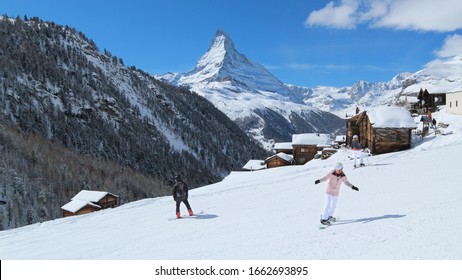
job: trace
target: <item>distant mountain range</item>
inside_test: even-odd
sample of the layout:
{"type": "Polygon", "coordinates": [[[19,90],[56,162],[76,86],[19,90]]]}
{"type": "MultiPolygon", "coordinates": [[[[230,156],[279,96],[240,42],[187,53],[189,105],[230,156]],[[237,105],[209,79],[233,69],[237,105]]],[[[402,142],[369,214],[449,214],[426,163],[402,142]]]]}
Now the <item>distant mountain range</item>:
{"type": "Polygon", "coordinates": [[[285,84],[273,75],[261,65],[252,61],[237,51],[232,40],[225,32],[218,30],[207,52],[201,57],[192,71],[185,73],[168,73],[154,77],[172,84],[188,88],[205,97],[237,123],[245,131],[269,148],[273,142],[288,140],[293,133],[313,132],[334,133],[342,132],[345,123],[337,117],[343,118],[354,113],[357,106],[362,110],[379,106],[398,105],[416,97],[421,88],[427,88],[430,92],[443,91],[450,91],[460,87],[462,80],[462,62],[460,56],[441,61],[437,60],[428,63],[424,69],[413,73],[399,73],[388,82],[371,83],[361,80],[349,87],[319,87],[311,88],[285,84]]]}

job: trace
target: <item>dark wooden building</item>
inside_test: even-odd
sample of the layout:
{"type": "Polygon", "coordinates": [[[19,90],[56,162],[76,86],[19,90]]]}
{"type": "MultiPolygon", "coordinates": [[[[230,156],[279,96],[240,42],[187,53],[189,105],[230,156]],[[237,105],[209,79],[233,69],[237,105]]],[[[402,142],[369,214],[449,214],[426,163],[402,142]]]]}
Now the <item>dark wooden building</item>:
{"type": "Polygon", "coordinates": [[[319,151],[322,151],[322,149],[332,146],[333,141],[328,134],[310,133],[304,134],[294,134],[292,138],[293,155],[294,159],[294,164],[298,165],[302,165],[313,159],[319,151]]]}
{"type": "Polygon", "coordinates": [[[292,156],[293,152],[292,142],[282,142],[280,143],[275,143],[273,150],[276,153],[274,154],[281,153],[281,152],[292,156]]]}
{"type": "Polygon", "coordinates": [[[269,168],[279,167],[283,166],[292,165],[293,161],[293,157],[284,153],[279,153],[270,157],[265,160],[266,166],[269,170],[269,168]]]}
{"type": "Polygon", "coordinates": [[[63,212],[63,217],[86,214],[100,210],[101,208],[100,206],[93,203],[87,201],[73,200],[72,201],[68,203],[61,208],[63,212]]]}
{"type": "Polygon", "coordinates": [[[421,109],[424,109],[424,112],[419,112],[421,113],[425,113],[429,111],[434,112],[438,106],[442,105],[446,105],[446,93],[433,92],[429,92],[427,89],[423,89],[421,88],[419,92],[418,97],[417,96],[419,103],[421,109]]]}
{"type": "Polygon", "coordinates": [[[358,135],[361,146],[369,148],[372,154],[380,154],[399,151],[411,148],[411,139],[412,141],[411,131],[417,127],[417,126],[409,111],[404,108],[398,107],[381,107],[368,111],[364,111],[354,116],[347,121],[347,145],[351,147],[351,142],[353,135],[358,135]]]}
{"type": "Polygon", "coordinates": [[[77,195],[72,198],[70,202],[60,208],[63,210],[63,216],[66,217],[68,216],[84,214],[104,209],[117,207],[119,204],[119,198],[118,196],[108,192],[99,191],[95,191],[81,190],[77,195]]]}

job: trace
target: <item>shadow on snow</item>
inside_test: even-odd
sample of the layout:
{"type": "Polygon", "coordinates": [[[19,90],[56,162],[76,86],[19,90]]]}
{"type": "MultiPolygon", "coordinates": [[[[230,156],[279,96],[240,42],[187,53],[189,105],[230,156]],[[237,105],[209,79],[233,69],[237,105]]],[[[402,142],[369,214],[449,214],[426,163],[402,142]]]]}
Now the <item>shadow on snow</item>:
{"type": "Polygon", "coordinates": [[[355,223],[367,223],[377,221],[379,220],[390,219],[402,218],[406,216],[407,215],[382,215],[384,216],[371,217],[358,219],[342,220],[333,224],[334,225],[339,225],[355,223]]]}

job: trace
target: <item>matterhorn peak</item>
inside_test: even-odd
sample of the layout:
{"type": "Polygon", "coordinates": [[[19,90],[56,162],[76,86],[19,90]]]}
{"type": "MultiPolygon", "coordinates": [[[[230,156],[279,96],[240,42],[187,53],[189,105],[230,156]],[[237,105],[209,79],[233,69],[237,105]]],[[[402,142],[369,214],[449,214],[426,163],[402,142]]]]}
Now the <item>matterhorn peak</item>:
{"type": "Polygon", "coordinates": [[[215,36],[214,41],[211,46],[211,48],[222,48],[226,51],[233,52],[237,52],[235,48],[234,44],[230,36],[227,34],[222,30],[218,29],[215,36]]]}
{"type": "Polygon", "coordinates": [[[186,74],[180,79],[180,83],[187,84],[191,84],[217,82],[227,81],[231,85],[238,88],[235,92],[242,91],[254,92],[259,91],[267,91],[277,93],[281,96],[285,96],[292,95],[285,85],[274,76],[264,67],[250,60],[244,55],[238,52],[230,36],[222,30],[218,29],[207,52],[199,59],[194,70],[186,74]]]}
{"type": "Polygon", "coordinates": [[[216,33],[215,37],[210,46],[208,50],[199,60],[196,65],[196,70],[200,70],[207,67],[208,65],[212,65],[215,67],[221,67],[224,65],[224,61],[234,58],[235,59],[243,55],[238,53],[230,36],[227,35],[224,31],[219,29],[216,33]]]}

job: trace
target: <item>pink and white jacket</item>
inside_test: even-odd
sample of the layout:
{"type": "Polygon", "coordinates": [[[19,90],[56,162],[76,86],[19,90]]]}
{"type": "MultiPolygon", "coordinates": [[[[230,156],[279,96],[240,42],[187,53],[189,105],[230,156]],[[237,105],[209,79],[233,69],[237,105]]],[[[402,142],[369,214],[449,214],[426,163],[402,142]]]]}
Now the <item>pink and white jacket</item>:
{"type": "Polygon", "coordinates": [[[328,180],[329,180],[328,185],[326,189],[326,193],[331,195],[334,196],[338,196],[341,184],[343,183],[351,188],[353,185],[348,181],[346,176],[343,172],[343,171],[338,174],[335,173],[335,171],[331,171],[331,172],[327,174],[327,175],[320,179],[320,182],[324,182],[328,180]]]}

